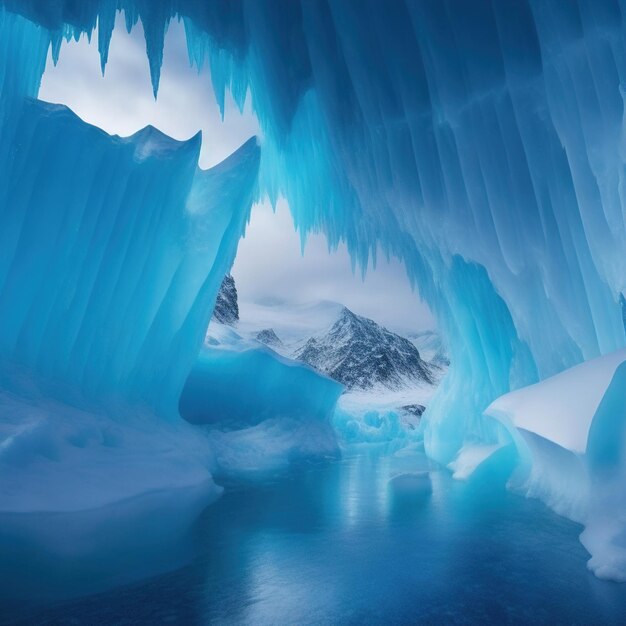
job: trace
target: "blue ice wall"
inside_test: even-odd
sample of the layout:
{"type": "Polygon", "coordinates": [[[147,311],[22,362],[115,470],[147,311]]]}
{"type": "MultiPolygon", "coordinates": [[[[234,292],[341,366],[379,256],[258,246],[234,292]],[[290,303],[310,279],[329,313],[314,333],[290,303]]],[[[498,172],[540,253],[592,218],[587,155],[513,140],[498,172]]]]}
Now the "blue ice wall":
{"type": "Polygon", "coordinates": [[[286,195],[301,231],[324,230],[333,244],[345,238],[354,258],[364,265],[377,245],[404,258],[410,276],[437,315],[448,340],[453,367],[440,397],[425,415],[428,451],[442,461],[450,460],[463,438],[496,438],[479,415],[499,393],[620,347],[626,343],[618,298],[626,286],[624,164],[625,4],[623,0],[410,0],[323,0],[312,2],[92,0],[84,3],[4,0],[4,4],[48,27],[56,46],[63,34],[91,31],[99,20],[103,61],[116,7],[124,7],[129,25],[142,19],[155,90],[166,23],[174,15],[185,18],[192,61],[209,64],[219,101],[227,87],[241,103],[249,89],[266,139],[260,179],[269,196],[286,195]]]}
{"type": "Polygon", "coordinates": [[[299,362],[284,358],[265,346],[259,345],[240,348],[225,348],[205,347],[201,352],[185,383],[179,405],[181,416],[195,424],[211,424],[227,429],[240,429],[256,425],[267,419],[284,418],[306,421],[329,422],[336,403],[343,390],[341,385],[299,362]]]}
{"type": "Polygon", "coordinates": [[[0,373],[26,372],[45,384],[47,391],[58,398],[140,403],[168,416],[176,415],[180,391],[198,353],[222,277],[230,268],[255,195],[260,151],[254,138],[218,166],[206,171],[198,170],[200,136],[178,143],[150,126],[127,138],[111,136],[83,122],[67,108],[24,97],[36,94],[48,43],[41,29],[9,14],[0,12],[1,46],[16,43],[10,54],[0,57],[2,101],[0,172],[0,373]]]}
{"type": "Polygon", "coordinates": [[[24,96],[34,97],[37,93],[45,66],[47,52],[50,42],[50,35],[46,30],[23,18],[19,17],[0,9],[0,78],[0,128],[4,126],[15,106],[19,105],[24,96]]]}
{"type": "Polygon", "coordinates": [[[176,408],[179,391],[199,349],[221,279],[231,264],[251,206],[259,153],[254,139],[215,169],[204,172],[197,170],[200,136],[179,144],[149,127],[127,139],[113,138],[81,121],[66,108],[26,101],[17,122],[21,141],[3,168],[10,182],[3,201],[0,235],[0,363],[23,366],[44,379],[77,388],[91,398],[112,396],[144,402],[164,410],[176,408]]]}
{"type": "Polygon", "coordinates": [[[180,398],[179,414],[194,426],[196,433],[204,433],[215,461],[212,474],[221,478],[252,477],[275,471],[306,459],[338,457],[339,453],[334,416],[336,404],[343,390],[343,386],[315,371],[307,365],[281,356],[263,344],[242,338],[231,328],[212,321],[205,345],[187,379],[180,398]]]}

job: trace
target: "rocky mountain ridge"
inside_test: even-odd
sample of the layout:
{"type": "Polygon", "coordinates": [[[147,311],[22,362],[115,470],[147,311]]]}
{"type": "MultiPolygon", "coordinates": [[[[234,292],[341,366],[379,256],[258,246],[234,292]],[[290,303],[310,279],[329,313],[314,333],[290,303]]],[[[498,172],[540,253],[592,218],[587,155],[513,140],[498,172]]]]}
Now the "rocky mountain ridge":
{"type": "Polygon", "coordinates": [[[217,297],[213,314],[213,319],[220,323],[232,326],[239,320],[238,296],[234,278],[228,273],[224,278],[220,287],[217,297]]]}
{"type": "Polygon", "coordinates": [[[371,389],[378,386],[393,390],[415,383],[433,384],[434,378],[431,366],[421,358],[419,351],[411,341],[392,332],[367,318],[359,316],[344,306],[338,318],[328,331],[310,338],[293,356],[343,384],[349,389],[371,389]]]}

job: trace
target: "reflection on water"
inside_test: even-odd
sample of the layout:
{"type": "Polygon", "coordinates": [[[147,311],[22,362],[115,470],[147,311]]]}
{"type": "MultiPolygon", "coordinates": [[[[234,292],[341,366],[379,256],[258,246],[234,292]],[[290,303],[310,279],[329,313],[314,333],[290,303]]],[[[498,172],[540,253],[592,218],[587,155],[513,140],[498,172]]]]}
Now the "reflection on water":
{"type": "Polygon", "coordinates": [[[384,457],[373,453],[324,464],[299,468],[285,476],[256,485],[232,485],[219,502],[207,508],[194,528],[195,558],[183,568],[136,584],[47,609],[23,623],[52,624],[194,624],[217,623],[273,624],[364,623],[622,623],[626,612],[626,586],[598,581],[586,569],[587,555],[577,539],[581,527],[549,513],[540,503],[514,496],[496,488],[452,481],[447,472],[430,467],[431,494],[419,480],[388,481],[399,474],[429,469],[428,461],[417,453],[384,457]]]}

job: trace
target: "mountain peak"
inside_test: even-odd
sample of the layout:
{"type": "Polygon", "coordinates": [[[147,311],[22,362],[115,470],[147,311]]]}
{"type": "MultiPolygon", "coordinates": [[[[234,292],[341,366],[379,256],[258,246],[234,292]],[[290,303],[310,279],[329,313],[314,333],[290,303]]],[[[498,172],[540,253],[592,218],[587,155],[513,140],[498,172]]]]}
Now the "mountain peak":
{"type": "Polygon", "coordinates": [[[269,346],[275,347],[282,346],[282,342],[276,333],[273,328],[268,328],[260,331],[256,334],[256,340],[269,346]]]}
{"type": "Polygon", "coordinates": [[[417,382],[433,383],[433,379],[429,365],[421,359],[418,349],[407,339],[395,334],[370,319],[360,316],[343,306],[336,320],[327,332],[310,338],[301,349],[296,352],[296,358],[307,363],[316,369],[340,382],[350,389],[370,389],[377,386],[395,389],[417,382]]]}

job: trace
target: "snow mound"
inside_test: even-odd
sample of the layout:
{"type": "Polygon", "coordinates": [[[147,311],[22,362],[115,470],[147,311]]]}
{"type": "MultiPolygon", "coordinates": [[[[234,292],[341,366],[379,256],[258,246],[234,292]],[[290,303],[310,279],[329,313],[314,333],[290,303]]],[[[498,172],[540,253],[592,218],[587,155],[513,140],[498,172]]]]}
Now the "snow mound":
{"type": "Polygon", "coordinates": [[[626,348],[576,366],[536,384],[513,391],[498,398],[485,410],[485,414],[500,420],[508,421],[517,427],[537,434],[569,450],[582,453],[586,450],[591,423],[594,416],[618,366],[626,360],[626,348]]]}

